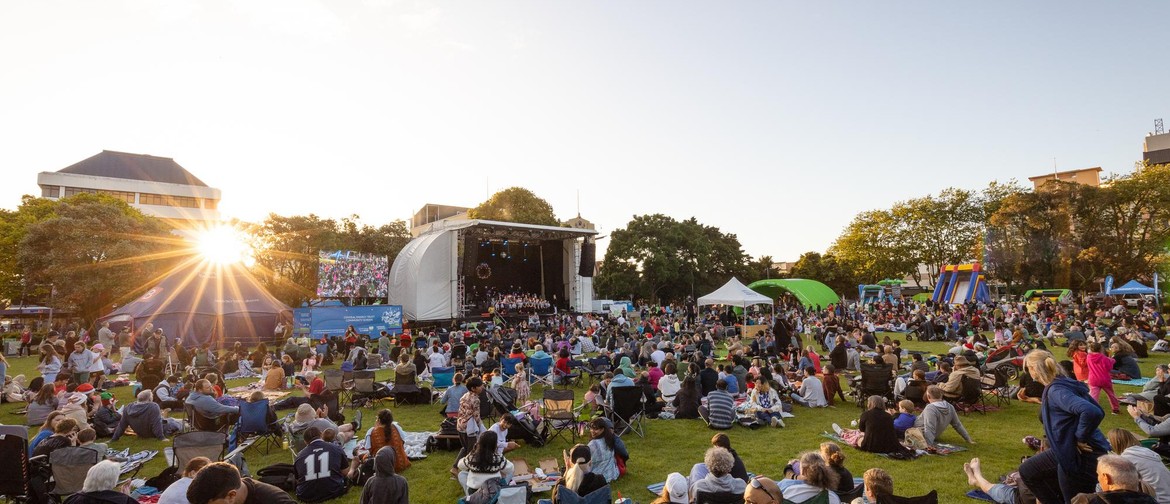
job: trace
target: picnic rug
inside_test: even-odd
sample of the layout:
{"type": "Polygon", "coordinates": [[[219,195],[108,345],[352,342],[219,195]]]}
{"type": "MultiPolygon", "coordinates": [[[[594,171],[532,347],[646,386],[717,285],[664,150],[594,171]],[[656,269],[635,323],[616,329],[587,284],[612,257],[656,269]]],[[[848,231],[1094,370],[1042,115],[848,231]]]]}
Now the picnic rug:
{"type": "MultiPolygon", "coordinates": [[[[922,450],[916,450],[917,455],[948,455],[952,453],[960,452],[968,450],[965,447],[943,443],[936,443],[937,451],[933,453],[922,450]]],[[[822,432],[821,436],[830,439],[847,446],[851,446],[834,433],[822,432]]],[[[875,453],[875,455],[891,458],[888,454],[875,453]]]]}

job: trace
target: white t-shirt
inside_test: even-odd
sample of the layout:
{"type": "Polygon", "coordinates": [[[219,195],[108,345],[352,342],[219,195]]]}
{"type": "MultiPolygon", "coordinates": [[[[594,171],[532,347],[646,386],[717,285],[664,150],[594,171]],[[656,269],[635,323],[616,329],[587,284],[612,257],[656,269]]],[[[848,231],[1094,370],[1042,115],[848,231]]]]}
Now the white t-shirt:
{"type": "Polygon", "coordinates": [[[432,370],[436,368],[445,367],[446,365],[446,356],[441,352],[435,352],[430,355],[429,360],[429,365],[432,370]]]}
{"type": "Polygon", "coordinates": [[[502,455],[508,443],[507,436],[509,430],[501,428],[501,423],[497,422],[487,429],[489,431],[497,433],[497,454],[502,455]]]}
{"type": "Polygon", "coordinates": [[[193,478],[183,477],[169,486],[159,497],[158,504],[189,504],[186,494],[193,478]]]}

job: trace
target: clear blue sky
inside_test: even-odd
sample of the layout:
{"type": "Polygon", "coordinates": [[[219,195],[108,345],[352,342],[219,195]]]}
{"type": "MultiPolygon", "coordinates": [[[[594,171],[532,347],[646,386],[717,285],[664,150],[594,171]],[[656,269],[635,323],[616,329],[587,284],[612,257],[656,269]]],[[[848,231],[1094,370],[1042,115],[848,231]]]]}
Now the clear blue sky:
{"type": "Polygon", "coordinates": [[[978,189],[991,180],[1019,179],[1059,169],[1101,166],[1108,172],[1127,172],[1141,156],[1141,142],[1156,117],[1170,117],[1170,79],[1165,32],[1170,2],[1152,2],[462,2],[273,0],[248,2],[0,2],[0,174],[0,206],[15,208],[22,193],[37,194],[36,172],[57,170],[105,149],[172,157],[209,184],[224,190],[224,216],[254,220],[270,213],[342,216],[356,213],[372,224],[407,218],[426,202],[473,206],[487,190],[522,185],[550,201],[562,219],[575,215],[578,189],[582,214],[607,234],[637,214],[660,212],[682,219],[690,216],[738,235],[748,254],[794,261],[803,250],[824,250],[856,213],[952,186],[978,189]]]}

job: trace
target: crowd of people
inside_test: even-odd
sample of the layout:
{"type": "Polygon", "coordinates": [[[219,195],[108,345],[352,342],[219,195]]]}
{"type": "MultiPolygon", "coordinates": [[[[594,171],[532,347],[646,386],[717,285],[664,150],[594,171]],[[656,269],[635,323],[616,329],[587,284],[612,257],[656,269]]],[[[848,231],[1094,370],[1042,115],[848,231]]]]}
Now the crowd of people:
{"type": "MultiPolygon", "coordinates": [[[[750,478],[727,436],[720,433],[690,474],[669,474],[658,502],[693,502],[702,494],[738,493],[751,502],[799,502],[822,495],[831,503],[847,497],[874,504],[893,494],[893,478],[877,467],[863,471],[864,486],[854,488],[842,445],[901,459],[947,450],[946,441],[976,444],[958,414],[967,382],[984,378],[986,361],[1003,348],[1019,348],[1024,362],[1016,398],[1039,404],[1044,446],[1020,464],[1017,474],[1001,482],[988,482],[977,458],[963,466],[969,483],[1000,503],[1014,503],[1023,495],[1043,503],[1070,502],[1077,496],[1143,492],[1170,503],[1170,472],[1148,462],[1170,452],[1170,366],[1161,365],[1143,393],[1125,409],[1138,429],[1162,442],[1144,449],[1133,433],[1117,428],[1106,437],[1097,428],[1105,414],[1096,399],[1104,391],[1115,414],[1124,402],[1112,390],[1112,380],[1141,377],[1137,359],[1156,351],[1165,334],[1160,313],[1148,307],[1133,313],[1087,305],[1000,303],[947,306],[897,301],[809,308],[782,297],[774,320],[754,311],[767,328],[756,334],[738,334],[726,309],[696,309],[691,305],[640,306],[638,312],[601,316],[561,313],[511,324],[478,324],[410,335],[380,335],[374,340],[351,329],[333,338],[290,337],[274,347],[185,347],[151,326],[125,336],[101,326],[94,339],[53,332],[37,347],[39,376],[24,386],[25,376],[12,377],[3,388],[5,400],[27,402],[27,424],[42,427],[30,442],[30,456],[47,455],[65,446],[93,446],[108,436],[114,442],[132,430],[138,437],[168,439],[184,428],[169,412],[190,407],[211,431],[238,426],[243,404],[265,401],[265,392],[299,392],[270,405],[267,421],[274,424],[278,410],[294,410],[289,426],[295,451],[296,497],[303,502],[320,502],[344,495],[354,483],[366,483],[361,502],[406,502],[407,484],[400,474],[411,466],[402,444],[405,433],[388,410],[381,410],[364,434],[360,409],[348,419],[324,382],[323,366],[338,365],[343,372],[388,367],[417,381],[414,402],[429,403],[432,395],[421,380],[440,372],[453,372],[452,385],[438,397],[442,414],[452,419],[461,445],[450,471],[470,493],[491,491],[491,482],[512,477],[515,467],[508,455],[520,446],[509,438],[521,421],[509,414],[485,426],[482,403],[487,389],[510,388],[517,406],[528,402],[534,362],[547,362],[551,380],[571,382],[587,371],[598,377],[585,394],[587,441],[563,452],[564,474],[553,494],[565,489],[582,496],[601,489],[625,475],[634,455],[626,447],[611,413],[621,388],[634,388],[647,418],[700,419],[713,430],[737,426],[784,428],[798,408],[822,408],[846,401],[844,377],[864,405],[854,426],[830,426],[838,439],[792,461],[784,479],[750,478]],[[131,403],[121,406],[104,387],[130,364],[140,389],[131,403]],[[949,351],[932,354],[903,350],[900,339],[948,340],[949,351]],[[226,377],[254,377],[254,384],[237,397],[227,392],[226,377]],[[888,383],[888,393],[864,394],[866,375],[888,383]],[[355,451],[341,448],[353,439],[355,451]]],[[[186,502],[277,498],[271,487],[241,476],[230,463],[207,463],[187,469],[186,502]]],[[[380,384],[376,394],[394,395],[397,384],[380,384]]],[[[109,491],[96,482],[92,492],[109,491]]]]}
{"type": "Polygon", "coordinates": [[[389,258],[383,255],[365,254],[347,251],[322,252],[318,268],[318,296],[324,298],[344,298],[387,297],[389,290],[389,281],[387,273],[389,269],[389,258]]]}

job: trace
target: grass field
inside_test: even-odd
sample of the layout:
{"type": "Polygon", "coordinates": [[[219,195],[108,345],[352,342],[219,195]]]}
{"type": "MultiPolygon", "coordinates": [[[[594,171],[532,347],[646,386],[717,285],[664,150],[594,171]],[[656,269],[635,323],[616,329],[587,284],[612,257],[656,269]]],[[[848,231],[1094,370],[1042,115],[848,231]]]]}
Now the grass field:
{"type": "MultiPolygon", "coordinates": [[[[986,414],[970,413],[961,418],[976,443],[967,451],[945,456],[929,456],[911,461],[894,461],[847,448],[847,467],[858,477],[869,467],[881,467],[892,473],[898,495],[918,495],[937,488],[942,502],[963,502],[968,489],[961,465],[971,457],[981,457],[988,478],[1015,470],[1022,456],[1031,453],[1021,440],[1026,435],[1042,436],[1036,405],[1012,401],[1006,408],[986,414]]],[[[701,460],[712,433],[700,420],[645,420],[646,436],[643,440],[631,434],[623,438],[631,454],[627,475],[615,483],[614,492],[643,503],[653,499],[645,486],[663,481],[669,472],[688,473],[692,464],[701,460]]],[[[824,439],[819,435],[834,422],[845,426],[862,412],[850,403],[831,408],[797,409],[784,429],[764,428],[753,430],[737,427],[727,432],[750,472],[775,477],[780,474],[785,463],[804,451],[816,449],[824,439]]],[[[456,452],[436,452],[416,462],[404,474],[410,485],[412,503],[453,503],[462,493],[448,471],[456,452]]],[[[434,431],[438,429],[440,405],[391,406],[397,421],[408,431],[434,431]]],[[[524,447],[510,454],[510,458],[523,458],[533,463],[544,457],[558,457],[569,442],[560,440],[542,448],[524,447]]],[[[291,462],[289,453],[278,450],[267,456],[252,448],[245,455],[252,472],[275,462],[291,462]]],[[[110,446],[120,450],[162,449],[170,443],[125,437],[110,446]]],[[[10,375],[36,376],[33,358],[10,358],[10,375]]],[[[1120,415],[1107,415],[1101,431],[1120,426],[1141,434],[1125,412],[1120,415]]],[[[25,418],[11,413],[23,406],[9,403],[0,408],[0,423],[23,425],[25,418]]],[[[944,353],[949,345],[942,343],[907,342],[905,349],[944,353]]],[[[143,477],[154,476],[166,466],[161,453],[140,472],[143,477]]],[[[1152,376],[1155,364],[1170,360],[1160,354],[1140,361],[1145,376],[1152,376]]],[[[132,401],[130,386],[112,390],[122,405],[132,401]]],[[[965,445],[952,429],[942,435],[942,442],[965,445]]],[[[340,502],[358,502],[361,489],[353,489],[340,502]]],[[[374,416],[373,408],[364,410],[367,429],[374,416]]],[[[391,379],[391,371],[379,371],[378,380],[391,379]]],[[[1118,394],[1138,390],[1134,387],[1117,387],[1118,394]]],[[[249,380],[233,380],[228,386],[245,385],[249,380]]],[[[533,387],[533,398],[539,398],[540,387],[533,387]]],[[[578,402],[586,388],[577,388],[578,402]]],[[[1057,358],[1063,358],[1063,348],[1057,348],[1057,358]]]]}

